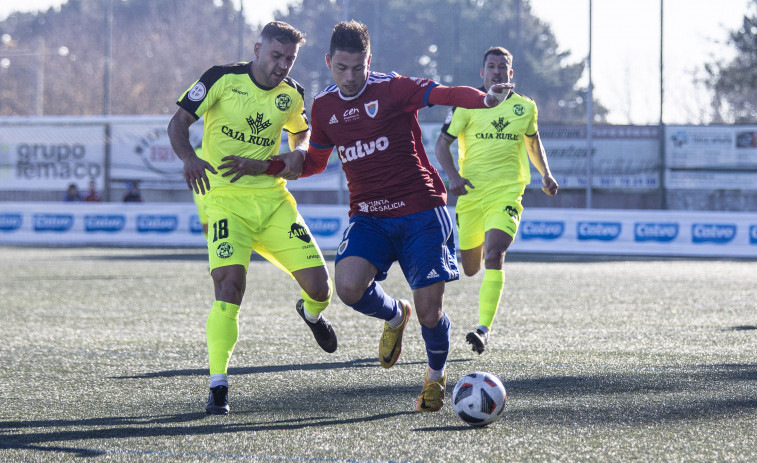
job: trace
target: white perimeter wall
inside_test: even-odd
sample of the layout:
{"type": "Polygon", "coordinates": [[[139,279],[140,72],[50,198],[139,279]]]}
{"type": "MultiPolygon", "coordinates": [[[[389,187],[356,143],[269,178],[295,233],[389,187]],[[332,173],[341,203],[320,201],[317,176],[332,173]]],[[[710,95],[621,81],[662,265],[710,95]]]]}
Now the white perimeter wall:
{"type": "MultiPolygon", "coordinates": [[[[692,256],[757,258],[757,214],[639,210],[601,210],[529,208],[524,213],[518,235],[509,251],[518,252],[573,254],[692,256]]],[[[0,245],[89,246],[204,247],[205,243],[194,204],[158,203],[58,203],[2,202],[0,206],[0,245]]],[[[322,249],[332,250],[337,248],[348,219],[346,206],[324,206],[302,205],[298,208],[322,249]]]]}

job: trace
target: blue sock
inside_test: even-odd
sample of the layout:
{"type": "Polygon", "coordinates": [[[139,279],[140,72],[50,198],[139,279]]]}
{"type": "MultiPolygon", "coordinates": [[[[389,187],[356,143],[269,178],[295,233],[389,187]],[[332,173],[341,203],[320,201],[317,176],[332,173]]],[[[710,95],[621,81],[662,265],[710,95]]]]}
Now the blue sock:
{"type": "Polygon", "coordinates": [[[355,310],[366,315],[388,321],[395,317],[400,309],[396,300],[390,297],[384,292],[382,287],[378,283],[374,281],[366,290],[360,300],[350,306],[355,310]]]}
{"type": "Polygon", "coordinates": [[[443,370],[449,353],[450,328],[451,325],[448,317],[445,312],[438,324],[433,328],[429,328],[421,324],[421,330],[426,346],[429,367],[435,370],[443,370]]]}

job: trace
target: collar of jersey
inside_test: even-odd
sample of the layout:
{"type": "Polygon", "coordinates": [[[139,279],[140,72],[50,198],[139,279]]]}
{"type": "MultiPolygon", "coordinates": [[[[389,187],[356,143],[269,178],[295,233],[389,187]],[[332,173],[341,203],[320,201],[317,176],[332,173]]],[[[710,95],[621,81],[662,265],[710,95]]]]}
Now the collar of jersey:
{"type": "Polygon", "coordinates": [[[353,96],[348,97],[343,95],[340,90],[337,86],[339,97],[346,101],[350,101],[356,99],[362,95],[366,88],[370,79],[370,71],[367,77],[363,87],[358,93],[353,96]]]}
{"type": "Polygon", "coordinates": [[[262,90],[266,91],[270,91],[276,87],[268,87],[264,86],[257,82],[254,76],[252,69],[252,62],[249,63],[249,68],[248,75],[250,76],[252,83],[262,90]]]}
{"type": "MultiPolygon", "coordinates": [[[[508,90],[508,96],[504,99],[506,100],[513,96],[516,93],[512,90],[508,90]]],[[[485,86],[482,86],[478,88],[478,89],[485,93],[488,91],[483,87],[485,86]]]]}

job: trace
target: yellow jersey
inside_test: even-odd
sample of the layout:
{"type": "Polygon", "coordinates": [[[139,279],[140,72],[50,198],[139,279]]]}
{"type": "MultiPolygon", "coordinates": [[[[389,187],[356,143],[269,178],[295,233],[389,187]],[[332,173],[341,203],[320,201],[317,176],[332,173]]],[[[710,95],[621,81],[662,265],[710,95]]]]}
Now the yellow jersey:
{"type": "Polygon", "coordinates": [[[524,136],[534,136],[538,130],[537,118],[538,114],[535,102],[529,98],[513,92],[504,102],[493,108],[479,109],[451,108],[441,131],[454,138],[458,138],[458,161],[461,176],[469,180],[478,189],[496,185],[529,184],[531,179],[529,161],[524,136]]]}
{"type": "MultiPolygon", "coordinates": [[[[254,80],[249,62],[211,67],[178,99],[177,104],[198,119],[204,115],[204,128],[202,146],[202,157],[217,169],[223,157],[233,155],[265,161],[271,156],[279,153],[282,129],[292,133],[300,133],[309,130],[304,104],[304,88],[288,76],[275,88],[263,87],[254,80]]],[[[251,176],[247,174],[232,184],[230,180],[233,176],[223,177],[220,170],[217,174],[208,173],[211,189],[231,186],[239,188],[268,188],[286,185],[285,180],[267,175],[251,176]]]]}

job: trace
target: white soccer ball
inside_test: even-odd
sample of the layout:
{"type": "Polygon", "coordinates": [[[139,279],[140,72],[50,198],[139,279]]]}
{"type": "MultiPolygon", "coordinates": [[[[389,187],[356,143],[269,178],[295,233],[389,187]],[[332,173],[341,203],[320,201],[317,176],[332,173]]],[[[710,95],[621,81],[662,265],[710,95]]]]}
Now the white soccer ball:
{"type": "Polygon", "coordinates": [[[506,390],[499,378],[491,373],[483,372],[475,372],[462,377],[455,386],[452,396],[453,400],[453,409],[464,422],[473,426],[485,426],[499,419],[505,410],[506,390]]]}

